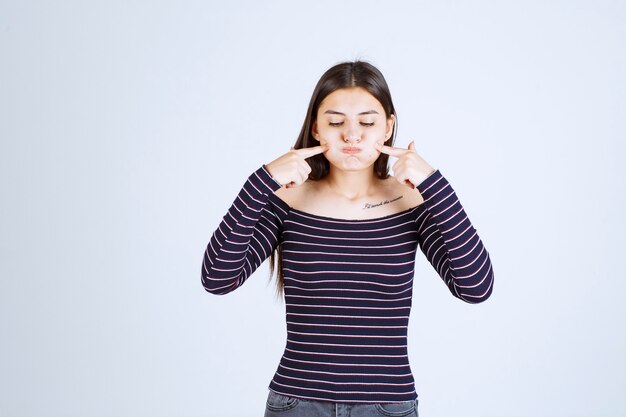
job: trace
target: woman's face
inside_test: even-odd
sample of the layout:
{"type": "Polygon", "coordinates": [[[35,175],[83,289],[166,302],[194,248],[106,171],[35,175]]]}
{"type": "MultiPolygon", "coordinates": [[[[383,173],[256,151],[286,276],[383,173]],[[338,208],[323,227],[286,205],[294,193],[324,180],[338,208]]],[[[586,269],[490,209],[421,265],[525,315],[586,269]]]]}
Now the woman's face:
{"type": "Polygon", "coordinates": [[[312,132],[313,137],[322,144],[328,144],[329,148],[324,154],[331,164],[342,169],[350,170],[363,169],[371,166],[376,160],[380,153],[375,147],[376,142],[382,144],[391,136],[395,118],[393,114],[387,119],[384,109],[378,100],[366,90],[360,87],[338,89],[331,93],[321,102],[316,119],[313,123],[312,132]]]}

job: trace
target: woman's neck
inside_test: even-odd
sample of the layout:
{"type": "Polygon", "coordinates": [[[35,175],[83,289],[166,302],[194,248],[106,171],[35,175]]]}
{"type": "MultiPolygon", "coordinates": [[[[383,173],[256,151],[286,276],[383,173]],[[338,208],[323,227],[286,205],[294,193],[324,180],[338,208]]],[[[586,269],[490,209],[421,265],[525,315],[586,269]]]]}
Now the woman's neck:
{"type": "Polygon", "coordinates": [[[357,171],[345,171],[335,168],[331,168],[325,180],[328,187],[332,192],[348,200],[352,200],[356,201],[375,194],[375,189],[378,183],[378,179],[373,172],[371,167],[366,169],[357,171]]]}

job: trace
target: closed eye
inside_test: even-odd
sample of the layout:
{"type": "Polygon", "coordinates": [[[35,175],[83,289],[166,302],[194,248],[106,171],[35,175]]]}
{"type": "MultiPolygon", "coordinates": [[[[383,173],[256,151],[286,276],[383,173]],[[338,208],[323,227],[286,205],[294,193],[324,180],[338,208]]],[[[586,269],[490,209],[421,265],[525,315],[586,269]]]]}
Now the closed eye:
{"type": "MultiPolygon", "coordinates": [[[[338,127],[344,124],[342,123],[344,122],[336,122],[338,123],[329,122],[329,125],[333,127],[338,127]]],[[[374,122],[370,123],[361,122],[360,124],[363,126],[370,127],[374,125],[375,124],[374,122]]]]}

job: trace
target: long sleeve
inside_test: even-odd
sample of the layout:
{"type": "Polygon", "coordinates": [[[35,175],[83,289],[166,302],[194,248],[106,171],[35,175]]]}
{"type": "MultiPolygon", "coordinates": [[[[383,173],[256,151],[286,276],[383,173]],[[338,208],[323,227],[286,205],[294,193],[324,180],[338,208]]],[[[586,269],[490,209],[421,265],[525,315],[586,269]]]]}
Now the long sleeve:
{"type": "Polygon", "coordinates": [[[421,250],[455,297],[470,303],[480,303],[489,298],[493,289],[494,274],[489,254],[465,212],[452,187],[439,170],[436,170],[416,187],[424,199],[425,210],[419,212],[419,216],[415,219],[419,234],[418,239],[421,250]]]}
{"type": "Polygon", "coordinates": [[[201,277],[202,284],[206,291],[218,295],[227,294],[241,286],[271,253],[275,249],[280,233],[281,221],[268,205],[269,195],[281,187],[263,165],[249,176],[233,203],[214,232],[206,248],[203,259],[201,277]]]}

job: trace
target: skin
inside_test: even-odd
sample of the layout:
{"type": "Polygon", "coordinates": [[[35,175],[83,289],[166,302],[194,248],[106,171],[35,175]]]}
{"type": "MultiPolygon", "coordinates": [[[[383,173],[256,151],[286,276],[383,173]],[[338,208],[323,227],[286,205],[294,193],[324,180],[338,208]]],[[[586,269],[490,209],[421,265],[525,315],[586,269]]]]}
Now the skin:
{"type": "Polygon", "coordinates": [[[379,151],[393,157],[398,158],[392,166],[395,178],[401,183],[403,183],[413,189],[436,170],[429,164],[416,152],[413,140],[406,149],[398,147],[392,147],[378,144],[376,147],[379,151]]]}
{"type": "Polygon", "coordinates": [[[395,118],[392,114],[388,119],[380,102],[366,90],[357,87],[337,90],[327,96],[320,104],[312,129],[312,135],[321,145],[302,149],[293,149],[266,165],[267,170],[284,187],[276,191],[277,195],[291,206],[312,213],[337,217],[338,213],[344,218],[371,218],[374,214],[378,216],[389,214],[416,206],[424,200],[414,187],[436,170],[418,155],[412,141],[408,149],[386,146],[382,144],[391,136],[395,118]],[[306,181],[311,168],[304,159],[323,152],[330,165],[329,175],[318,181],[306,181]],[[392,168],[395,175],[382,181],[373,173],[372,166],[381,152],[397,159],[392,168]],[[361,152],[352,155],[341,151],[346,145],[361,148],[361,152]],[[364,209],[372,214],[363,213],[364,209]]]}
{"type": "Polygon", "coordinates": [[[375,147],[376,143],[382,144],[391,136],[395,118],[394,114],[387,118],[381,103],[366,90],[358,87],[337,90],[330,94],[321,102],[317,112],[317,117],[312,126],[312,136],[321,144],[328,144],[330,148],[325,154],[330,163],[330,171],[327,180],[344,194],[352,190],[356,190],[355,185],[365,186],[372,185],[376,178],[371,170],[371,166],[378,157],[379,153],[375,147]],[[342,152],[342,147],[353,146],[363,150],[356,154],[347,154],[342,152]]]}

